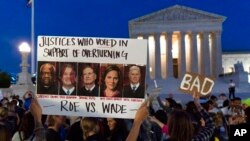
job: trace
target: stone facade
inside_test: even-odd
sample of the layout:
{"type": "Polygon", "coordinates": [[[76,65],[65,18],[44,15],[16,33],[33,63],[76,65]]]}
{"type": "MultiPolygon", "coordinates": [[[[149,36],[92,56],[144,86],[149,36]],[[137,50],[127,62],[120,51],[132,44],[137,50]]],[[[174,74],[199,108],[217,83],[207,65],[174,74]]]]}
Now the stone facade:
{"type": "MultiPolygon", "coordinates": [[[[152,13],[129,21],[129,30],[130,38],[144,39],[148,39],[148,50],[147,71],[146,82],[149,86],[149,90],[154,87],[154,82],[157,81],[159,86],[163,89],[161,93],[180,93],[179,88],[180,82],[186,72],[191,72],[215,78],[215,85],[211,93],[227,93],[228,89],[228,79],[232,77],[221,77],[229,68],[233,67],[236,57],[234,61],[229,61],[232,56],[228,57],[223,54],[223,66],[222,63],[222,46],[221,48],[222,25],[226,18],[227,17],[179,5],[175,5],[152,13]]],[[[244,88],[237,87],[237,92],[243,93],[250,90],[249,84],[244,83],[244,88]]],[[[243,62],[245,69],[249,70],[249,66],[245,66],[247,63],[243,62]]],[[[250,61],[243,57],[245,61],[250,61]]]]}
{"type": "Polygon", "coordinates": [[[249,83],[250,81],[250,76],[249,78],[250,70],[250,52],[226,52],[222,54],[222,65],[224,74],[227,74],[234,73],[238,70],[235,70],[235,66],[234,65],[238,63],[242,64],[243,66],[242,71],[247,73],[248,74],[248,78],[243,78],[240,80],[244,79],[247,79],[249,83]]]}
{"type": "Polygon", "coordinates": [[[130,37],[133,38],[148,39],[148,70],[147,74],[149,79],[161,79],[165,80],[172,77],[179,79],[187,72],[193,72],[216,78],[222,73],[221,42],[222,24],[226,18],[222,16],[183,6],[176,5],[171,7],[170,7],[129,21],[129,29],[130,37]]]}

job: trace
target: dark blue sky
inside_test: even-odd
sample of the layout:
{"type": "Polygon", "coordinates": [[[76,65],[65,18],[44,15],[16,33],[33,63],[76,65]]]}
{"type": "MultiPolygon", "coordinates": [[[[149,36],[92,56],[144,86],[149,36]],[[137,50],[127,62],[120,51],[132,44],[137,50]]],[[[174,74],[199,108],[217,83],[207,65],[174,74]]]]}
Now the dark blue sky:
{"type": "MultiPolygon", "coordinates": [[[[194,8],[221,15],[226,16],[227,18],[223,25],[222,42],[223,51],[249,51],[250,41],[249,37],[250,29],[250,1],[246,0],[166,0],[35,0],[35,35],[53,35],[68,36],[103,37],[128,38],[128,21],[135,18],[178,4],[194,8]]],[[[31,43],[31,8],[26,7],[26,0],[0,0],[0,51],[0,69],[5,71],[17,73],[21,70],[19,65],[21,62],[20,55],[18,51],[18,47],[21,42],[24,41],[31,43]]]]}

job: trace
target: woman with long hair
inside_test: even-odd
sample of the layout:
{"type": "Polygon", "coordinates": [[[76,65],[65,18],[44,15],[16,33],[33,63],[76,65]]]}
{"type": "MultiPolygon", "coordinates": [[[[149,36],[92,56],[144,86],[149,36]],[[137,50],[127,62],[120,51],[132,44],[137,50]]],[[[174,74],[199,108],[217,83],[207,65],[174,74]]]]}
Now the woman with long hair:
{"type": "Polygon", "coordinates": [[[97,119],[92,117],[84,117],[81,121],[81,127],[83,131],[83,137],[84,141],[101,141],[101,136],[100,138],[99,131],[100,129],[99,124],[97,119]]]}
{"type": "Polygon", "coordinates": [[[102,79],[102,84],[101,95],[105,97],[121,97],[121,92],[119,91],[120,79],[121,73],[119,67],[115,65],[111,65],[106,68],[107,69],[103,72],[102,79]]]}
{"type": "Polygon", "coordinates": [[[29,112],[25,113],[22,119],[22,121],[18,130],[13,136],[12,139],[12,141],[35,141],[35,140],[33,132],[35,126],[34,123],[34,118],[31,113],[32,112],[29,112]]]}
{"type": "Polygon", "coordinates": [[[107,119],[107,123],[110,131],[110,135],[107,140],[110,141],[125,141],[128,134],[128,132],[124,119],[108,118],[107,119]]]}

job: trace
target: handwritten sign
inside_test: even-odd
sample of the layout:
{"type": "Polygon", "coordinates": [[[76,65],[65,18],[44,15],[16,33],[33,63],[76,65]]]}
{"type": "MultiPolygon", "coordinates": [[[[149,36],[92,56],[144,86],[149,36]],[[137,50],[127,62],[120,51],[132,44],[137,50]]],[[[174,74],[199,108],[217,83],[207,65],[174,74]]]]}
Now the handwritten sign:
{"type": "Polygon", "coordinates": [[[39,52],[38,56],[39,60],[47,61],[51,61],[51,60],[55,61],[76,62],[83,62],[84,57],[84,62],[93,63],[115,63],[120,64],[122,63],[127,64],[133,64],[136,62],[136,64],[145,64],[145,60],[147,56],[144,55],[146,49],[147,44],[146,40],[128,39],[124,39],[102,38],[80,37],[70,37],[48,36],[38,36],[38,52],[39,52]],[[139,53],[143,53],[142,55],[138,56],[139,53]],[[135,59],[136,56],[136,60],[135,59]]]}
{"type": "Polygon", "coordinates": [[[43,114],[54,115],[86,116],[93,117],[103,117],[126,118],[134,118],[135,113],[136,111],[144,100],[143,94],[145,93],[145,80],[147,53],[147,40],[116,38],[78,37],[52,36],[38,36],[37,51],[38,59],[37,92],[37,96],[43,110],[43,114]],[[137,89],[138,93],[140,92],[140,96],[126,95],[124,93],[126,89],[126,94],[130,92],[128,89],[129,83],[128,71],[130,66],[135,66],[133,71],[140,70],[140,85],[137,89]],[[113,92],[115,96],[109,96],[104,89],[110,87],[117,90],[113,92]],[[112,85],[106,84],[106,75],[115,80],[112,85]],[[112,72],[110,73],[106,70],[113,68],[112,72]],[[93,86],[89,86],[91,82],[95,84],[93,86]]]}
{"type": "Polygon", "coordinates": [[[197,93],[201,96],[206,96],[210,94],[214,85],[214,82],[212,78],[206,77],[205,76],[192,73],[186,73],[183,78],[180,85],[180,89],[182,92],[192,94],[197,93]]]}

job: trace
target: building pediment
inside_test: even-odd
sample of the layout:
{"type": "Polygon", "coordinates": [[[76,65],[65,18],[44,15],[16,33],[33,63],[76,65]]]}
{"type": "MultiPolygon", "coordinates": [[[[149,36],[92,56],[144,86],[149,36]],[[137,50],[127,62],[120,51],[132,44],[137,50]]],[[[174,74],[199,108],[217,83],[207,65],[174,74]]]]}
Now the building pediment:
{"type": "Polygon", "coordinates": [[[161,22],[166,22],[183,21],[202,21],[207,20],[211,21],[214,20],[218,20],[223,22],[226,18],[226,17],[219,15],[203,11],[187,7],[178,5],[176,5],[171,7],[152,13],[129,21],[132,22],[150,22],[148,23],[154,22],[152,23],[161,22]]]}

